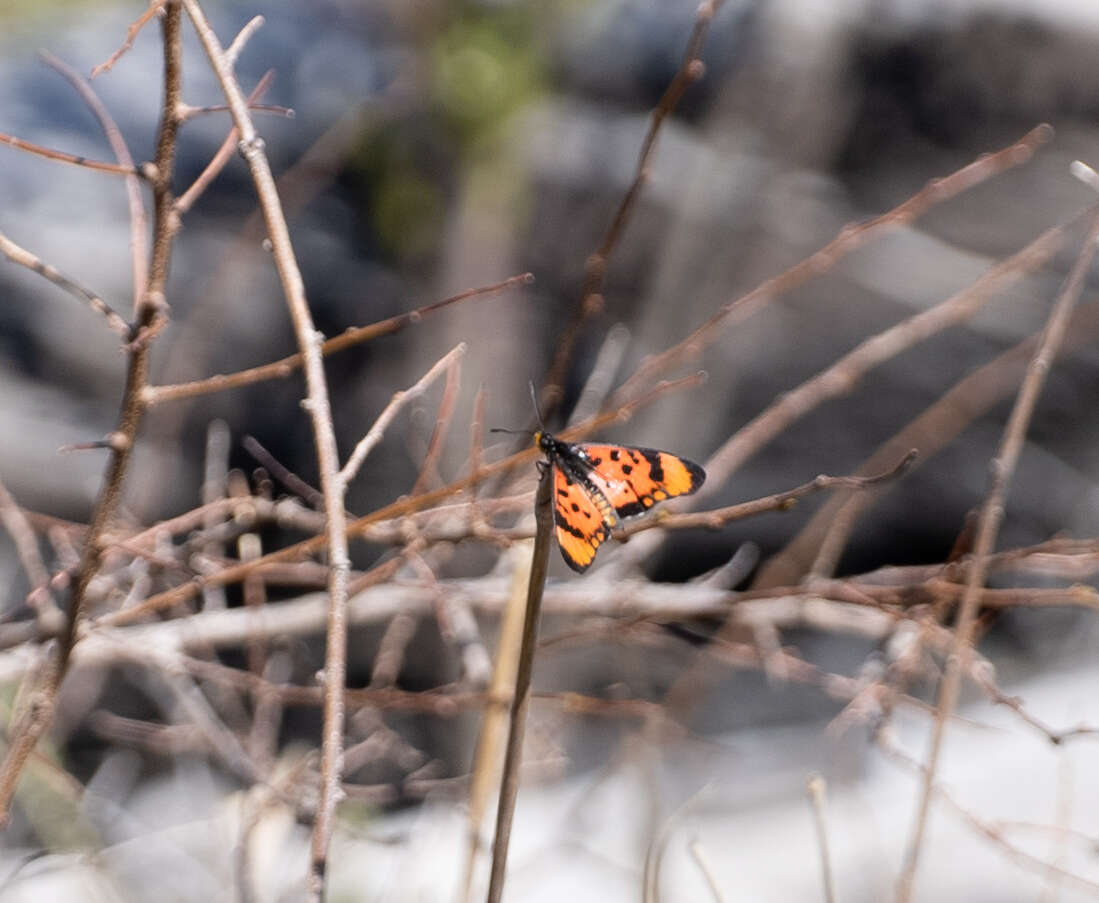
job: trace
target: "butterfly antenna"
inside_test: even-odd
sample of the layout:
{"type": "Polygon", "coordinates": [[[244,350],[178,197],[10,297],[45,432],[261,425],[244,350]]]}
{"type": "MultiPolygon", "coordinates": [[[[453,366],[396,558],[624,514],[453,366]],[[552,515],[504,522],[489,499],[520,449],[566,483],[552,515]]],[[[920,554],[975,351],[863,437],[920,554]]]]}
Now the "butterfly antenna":
{"type": "Polygon", "coordinates": [[[537,394],[533,380],[530,380],[528,384],[534,408],[538,422],[543,432],[546,432],[546,428],[539,405],[537,394]]]}
{"type": "Polygon", "coordinates": [[[489,432],[494,433],[499,433],[532,436],[533,432],[529,430],[515,430],[503,428],[490,428],[489,432]]]}

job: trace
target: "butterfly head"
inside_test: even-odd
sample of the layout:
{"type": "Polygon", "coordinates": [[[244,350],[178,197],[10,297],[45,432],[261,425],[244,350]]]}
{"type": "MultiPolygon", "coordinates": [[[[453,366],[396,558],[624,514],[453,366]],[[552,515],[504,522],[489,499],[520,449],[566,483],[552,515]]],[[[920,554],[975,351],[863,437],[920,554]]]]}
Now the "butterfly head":
{"type": "Polygon", "coordinates": [[[561,443],[552,435],[544,430],[540,430],[533,433],[533,443],[535,447],[539,449],[549,457],[557,450],[561,443]]]}

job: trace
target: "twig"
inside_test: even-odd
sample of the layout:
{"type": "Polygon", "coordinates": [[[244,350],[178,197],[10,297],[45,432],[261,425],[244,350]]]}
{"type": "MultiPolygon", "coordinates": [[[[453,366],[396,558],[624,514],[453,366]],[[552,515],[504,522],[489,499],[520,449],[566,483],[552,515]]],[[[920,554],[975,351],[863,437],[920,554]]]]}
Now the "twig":
{"type": "Polygon", "coordinates": [[[513,566],[507,599],[504,605],[489,691],[494,702],[489,704],[483,714],[475,748],[468,800],[468,837],[462,901],[470,902],[479,852],[482,848],[482,827],[492,791],[497,785],[501,762],[500,752],[508,730],[509,695],[515,685],[524,627],[527,591],[529,587],[533,548],[531,541],[512,551],[513,566]]]}
{"type": "Polygon", "coordinates": [[[747,293],[728,302],[709,319],[683,340],[664,351],[645,359],[630,378],[622,385],[610,402],[612,406],[660,373],[680,362],[693,358],[716,339],[720,329],[752,314],[758,308],[829,270],[836,262],[885,232],[913,222],[933,207],[1003,172],[1028,161],[1038,147],[1052,139],[1053,129],[1042,123],[1013,144],[997,152],[982,155],[966,166],[945,177],[933,179],[918,193],[891,210],[868,221],[843,227],[833,239],[813,254],[747,293]]]}
{"type": "Polygon", "coordinates": [[[794,422],[829,400],[849,393],[869,371],[944,330],[968,319],[997,293],[1048,261],[1060,247],[1069,224],[1048,230],[1017,253],[991,268],[971,285],[946,300],[871,337],[828,367],[793,390],[785,393],[763,412],[741,428],[706,461],[707,482],[696,496],[703,498],[719,490],[744,461],[776,438],[794,422]]]}
{"type": "Polygon", "coordinates": [[[551,468],[543,466],[535,501],[535,516],[537,528],[534,544],[521,647],[510,714],[510,726],[502,774],[493,849],[490,883],[486,903],[499,903],[503,890],[512,819],[519,782],[519,770],[539,623],[553,527],[551,468]]]}
{"type": "Polygon", "coordinates": [[[435,379],[449,368],[465,354],[466,346],[463,342],[459,344],[438,361],[409,389],[395,393],[391,400],[362,439],[358,442],[339,475],[344,484],[349,484],[355,477],[366,457],[381,440],[385,431],[404,405],[421,396],[435,379]]]}
{"type": "Polygon", "coordinates": [[[597,413],[604,403],[627,350],[631,333],[623,324],[616,324],[608,332],[598,353],[590,374],[570,415],[570,422],[579,422],[597,413]]]}
{"type": "Polygon", "coordinates": [[[4,133],[0,133],[0,145],[6,145],[54,161],[79,166],[96,171],[126,176],[134,176],[149,180],[153,179],[153,173],[145,167],[137,167],[89,159],[85,156],[72,154],[45,147],[4,133]]]}
{"type": "MultiPolygon", "coordinates": [[[[168,609],[196,595],[202,587],[212,581],[222,585],[237,582],[256,570],[277,562],[299,561],[324,549],[328,541],[325,533],[264,555],[255,561],[228,566],[199,580],[194,580],[148,598],[134,608],[103,616],[96,622],[102,626],[117,626],[134,622],[151,613],[168,609]]],[[[490,464],[446,486],[416,496],[402,498],[357,519],[347,525],[347,536],[367,535],[368,529],[379,523],[392,520],[427,508],[462,491],[470,488],[497,474],[508,473],[535,458],[538,453],[533,447],[490,464]]],[[[695,387],[704,381],[705,374],[700,373],[676,380],[659,383],[650,391],[613,411],[601,414],[560,434],[559,438],[570,440],[578,439],[609,424],[627,422],[635,412],[671,392],[695,387]]]]}
{"type": "Polygon", "coordinates": [[[417,477],[411,490],[412,495],[418,494],[426,489],[428,485],[441,483],[437,470],[456,405],[461,382],[461,355],[448,362],[446,369],[446,378],[443,392],[431,437],[417,477]]]}
{"type": "MultiPolygon", "coordinates": [[[[919,447],[922,464],[957,437],[965,427],[1010,393],[1038,346],[1038,337],[1030,337],[966,376],[900,431],[881,445],[858,469],[859,473],[873,472],[885,466],[906,448],[919,447]]],[[[877,500],[878,494],[873,491],[850,497],[840,494],[826,502],[794,539],[762,566],[754,584],[761,587],[796,582],[808,570],[819,576],[831,575],[859,515],[877,500]]],[[[1092,302],[1075,312],[1066,341],[1067,347],[1076,347],[1092,338],[1099,327],[1099,303],[1092,302]]]]}
{"type": "Polygon", "coordinates": [[[105,301],[97,294],[83,287],[11,240],[0,231],[0,252],[11,261],[35,272],[84,303],[94,312],[103,316],[111,329],[125,341],[129,340],[131,336],[130,325],[105,301]]]}
{"type": "MultiPolygon", "coordinates": [[[[219,148],[202,172],[188,188],[176,199],[176,210],[181,215],[189,211],[196,202],[236,153],[240,131],[234,125],[219,148]]],[[[274,70],[268,70],[257,84],[247,99],[250,109],[264,95],[274,81],[274,70]]]]}
{"type": "Polygon", "coordinates": [[[910,899],[924,834],[946,721],[953,712],[960,688],[962,660],[972,642],[981,592],[987,579],[989,557],[992,552],[1003,516],[1004,499],[1021,452],[1028,426],[1049,370],[1057,354],[1099,240],[1099,215],[1096,215],[1075,263],[1053,306],[1038,350],[1031,362],[1018,395],[995,458],[990,463],[990,487],[981,511],[971,567],[955,629],[954,640],[941,684],[937,713],[921,791],[919,806],[898,884],[898,903],[906,903],[910,899]]]}
{"type": "MultiPolygon", "coordinates": [[[[427,315],[469,298],[494,295],[514,287],[530,284],[533,280],[532,274],[526,273],[494,284],[467,290],[442,300],[370,325],[352,328],[340,335],[325,341],[321,346],[321,352],[326,356],[375,338],[397,332],[410,325],[417,324],[427,315]]],[[[219,375],[188,383],[149,387],[145,394],[145,401],[150,406],[169,401],[241,387],[269,379],[289,376],[301,366],[302,358],[299,353],[274,362],[231,374],[219,375]]]]}
{"type": "Polygon", "coordinates": [[[128,27],[123,43],[108,59],[91,70],[90,78],[94,79],[99,75],[110,70],[123,55],[130,50],[136,37],[144,26],[164,7],[166,0],[151,0],[148,9],[128,27]]]}
{"type": "Polygon", "coordinates": [[[247,435],[242,439],[242,447],[265,467],[272,477],[302,498],[306,503],[315,508],[322,509],[324,500],[322,493],[287,468],[280,462],[257,440],[253,436],[247,435]]]}
{"type": "Polygon", "coordinates": [[[825,816],[826,784],[824,779],[821,775],[817,774],[811,777],[807,784],[808,795],[811,805],[815,831],[817,838],[820,857],[821,872],[825,903],[835,903],[835,892],[832,873],[825,816]]]}
{"type": "Polygon", "coordinates": [[[372,689],[391,687],[395,685],[398,678],[408,644],[413,637],[418,625],[418,618],[408,612],[398,612],[388,623],[379,641],[378,648],[374,658],[369,685],[372,689]]]}
{"type": "MultiPolygon", "coordinates": [[[[102,486],[94,508],[69,602],[66,631],[61,636],[56,658],[42,684],[41,694],[27,719],[12,727],[10,743],[0,770],[0,822],[6,822],[21,770],[41,734],[51,721],[56,698],[77,641],[84,601],[102,560],[102,538],[117,509],[129,461],[144,409],[140,399],[148,368],[148,344],[129,352],[125,391],[116,433],[121,439],[112,448],[102,486]]],[[[177,127],[175,116],[181,81],[180,11],[177,3],[168,0],[163,20],[164,68],[163,104],[155,155],[153,248],[146,291],[136,316],[139,328],[150,324],[161,308],[168,272],[172,242],[177,224],[172,212],[172,178],[177,127]]]]}
{"type": "MultiPolygon", "coordinates": [[[[931,783],[931,791],[935,797],[943,802],[973,830],[1003,852],[1013,864],[1044,877],[1056,875],[1066,882],[1093,895],[1099,894],[1099,884],[1039,858],[1008,841],[994,824],[989,824],[958,803],[944,787],[936,783],[931,783]]],[[[877,745],[892,760],[917,773],[923,777],[927,776],[927,768],[903,752],[894,741],[886,739],[882,731],[878,733],[877,745]]]]}
{"type": "Polygon", "coordinates": [[[314,823],[310,898],[319,901],[323,895],[328,846],[332,831],[340,781],[344,713],[343,690],[346,678],[347,586],[350,566],[344,508],[345,482],[341,475],[321,351],[322,339],[315,330],[274,180],[264,150],[264,145],[253,126],[246,103],[225,53],[196,0],[181,0],[216,73],[241,136],[240,149],[252,173],[303,363],[307,392],[303,405],[309,414],[313,428],[322,491],[325,497],[326,531],[331,577],[329,584],[330,603],[325,664],[325,695],[321,794],[314,823]]]}
{"type": "Polygon", "coordinates": [[[0,481],[0,519],[15,545],[16,551],[29,583],[31,591],[28,599],[41,616],[49,612],[60,613],[49,591],[50,575],[41,556],[37,538],[23,511],[4,485],[0,481]]]}
{"type": "MultiPolygon", "coordinates": [[[[96,117],[120,165],[134,167],[134,161],[120,130],[104,104],[88,82],[73,68],[49,52],[40,50],[41,58],[64,77],[75,89],[96,117]]],[[[135,311],[145,290],[148,253],[146,235],[146,215],[139,181],[136,175],[126,176],[126,186],[131,232],[130,243],[133,286],[133,301],[135,311]]]]}
{"type": "MultiPolygon", "coordinates": [[[[206,440],[204,476],[200,491],[203,505],[209,512],[203,523],[206,539],[201,545],[201,553],[205,558],[216,559],[225,557],[224,543],[213,534],[220,522],[220,518],[215,512],[213,503],[227,495],[231,436],[228,425],[223,420],[213,420],[208,424],[206,440]]],[[[203,591],[203,610],[225,609],[226,605],[226,595],[223,588],[210,587],[203,591]]]]}
{"type": "Polygon", "coordinates": [[[865,490],[898,478],[905,473],[917,457],[916,451],[912,450],[895,465],[887,471],[868,477],[837,477],[822,474],[808,482],[789,490],[750,501],[705,512],[657,514],[650,518],[627,525],[614,533],[615,538],[626,538],[653,528],[667,529],[702,528],[716,529],[736,520],[775,510],[790,510],[802,496],[830,489],[844,489],[855,492],[865,490]]]}
{"type": "Polygon", "coordinates": [[[675,110],[689,86],[702,78],[705,68],[701,58],[701,52],[712,20],[724,0],[704,0],[697,8],[694,24],[680,65],[651,114],[649,126],[641,146],[633,178],[596,250],[585,262],[585,275],[580,298],[568,325],[560,337],[543,389],[541,401],[544,416],[549,417],[560,400],[561,388],[576,340],[588,319],[603,309],[604,301],[602,294],[608,263],[630,219],[642,189],[649,176],[649,166],[663,123],[675,110]]]}
{"type": "Polygon", "coordinates": [[[712,869],[697,837],[692,837],[687,846],[706,882],[708,888],[713,896],[715,903],[724,903],[721,893],[712,869]]]}
{"type": "MultiPolygon", "coordinates": [[[[208,114],[229,112],[228,104],[211,104],[199,106],[184,105],[181,114],[184,121],[208,114]]],[[[268,113],[291,119],[295,117],[296,113],[294,109],[280,105],[259,103],[252,100],[250,95],[248,105],[251,111],[261,113],[268,113]]],[[[272,74],[274,70],[269,70],[272,74]]]]}
{"type": "Polygon", "coordinates": [[[226,49],[225,53],[226,61],[230,67],[235,67],[241,53],[250,39],[265,23],[265,18],[261,15],[257,15],[248,21],[226,49]]]}

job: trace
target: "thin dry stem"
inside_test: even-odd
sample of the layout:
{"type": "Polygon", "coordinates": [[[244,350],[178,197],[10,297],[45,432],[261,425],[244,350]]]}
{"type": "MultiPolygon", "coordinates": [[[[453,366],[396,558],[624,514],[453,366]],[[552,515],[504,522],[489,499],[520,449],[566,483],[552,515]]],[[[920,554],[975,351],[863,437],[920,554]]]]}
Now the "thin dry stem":
{"type": "MultiPolygon", "coordinates": [[[[224,585],[237,582],[256,570],[276,562],[299,561],[326,548],[327,536],[322,534],[265,555],[256,561],[231,565],[217,572],[150,597],[132,608],[101,617],[97,622],[102,626],[132,623],[151,613],[168,609],[194,596],[211,581],[224,585]]],[[[472,488],[492,476],[511,472],[534,459],[538,453],[536,449],[530,448],[488,465],[446,486],[412,497],[403,498],[347,524],[347,536],[364,534],[374,525],[425,509],[464,490],[472,488]]],[[[647,393],[615,410],[595,417],[562,433],[560,438],[571,440],[580,438],[609,424],[627,422],[637,410],[673,391],[695,387],[704,380],[704,375],[697,374],[681,379],[660,383],[647,393]]]]}
{"type": "Polygon", "coordinates": [[[519,785],[520,765],[541,610],[553,530],[552,483],[550,467],[544,465],[535,499],[536,534],[533,546],[529,581],[515,683],[510,709],[510,725],[502,772],[487,903],[500,903],[503,892],[512,820],[519,785]]]}
{"type": "MultiPolygon", "coordinates": [[[[131,454],[144,411],[141,396],[148,370],[148,344],[130,350],[121,413],[114,433],[120,438],[112,447],[103,483],[93,511],[68,605],[67,626],[60,639],[56,657],[47,670],[28,716],[10,729],[11,739],[0,772],[0,821],[6,821],[22,767],[51,720],[56,698],[77,641],[83,606],[90,586],[103,561],[101,541],[118,506],[131,454]]],[[[180,35],[180,12],[177,4],[168,0],[163,21],[164,64],[163,103],[155,156],[153,248],[147,288],[137,313],[137,327],[147,327],[160,312],[170,263],[172,241],[178,224],[172,212],[172,178],[178,123],[174,116],[180,94],[182,53],[180,35]]]]}
{"type": "Polygon", "coordinates": [[[722,329],[751,315],[759,308],[829,270],[841,259],[886,232],[910,224],[932,208],[978,185],[992,177],[1027,162],[1037,148],[1051,140],[1054,132],[1049,125],[1041,124],[1008,147],[990,154],[984,154],[966,166],[945,177],[932,179],[924,189],[891,210],[863,223],[849,224],[841,229],[836,237],[813,254],[747,293],[728,302],[707,321],[684,339],[666,350],[645,359],[611,399],[612,406],[663,372],[695,357],[706,347],[716,341],[722,329]]]}
{"type": "Polygon", "coordinates": [[[397,392],[365,435],[357,444],[340,473],[340,478],[348,485],[355,477],[365,459],[381,440],[387,428],[404,406],[422,395],[436,378],[447,370],[465,354],[466,347],[465,343],[460,343],[432,366],[423,377],[407,390],[397,392]]]}
{"type": "Polygon", "coordinates": [[[241,53],[252,36],[266,23],[263,15],[257,15],[247,22],[227,48],[225,52],[226,60],[230,67],[235,67],[241,53]]]}
{"type": "Polygon", "coordinates": [[[951,648],[939,693],[938,708],[922,785],[919,805],[898,885],[897,903],[907,903],[911,896],[927,821],[934,780],[941,751],[946,721],[953,712],[961,685],[962,661],[972,642],[981,595],[987,578],[989,561],[1004,513],[1004,500],[1019,458],[1029,424],[1049,371],[1059,350],[1099,240],[1099,215],[1096,215],[1075,263],[1053,306],[1038,350],[1031,362],[1005,429],[1000,447],[990,464],[990,487],[980,513],[972,566],[969,571],[951,648]]]}
{"type": "Polygon", "coordinates": [[[35,255],[18,245],[0,232],[0,252],[11,261],[36,273],[87,305],[92,311],[104,317],[110,329],[126,342],[131,338],[131,326],[113,308],[96,293],[82,286],[66,276],[53,266],[44,262],[35,255]]]}
{"type": "Polygon", "coordinates": [[[427,489],[429,485],[437,486],[442,482],[437,471],[456,406],[461,383],[461,355],[452,360],[446,367],[446,379],[443,392],[431,437],[419,472],[410,494],[415,495],[427,489]]]}
{"type": "Polygon", "coordinates": [[[826,795],[826,783],[822,775],[814,775],[808,780],[807,789],[813,815],[814,828],[818,844],[825,903],[835,903],[836,897],[832,872],[825,813],[826,795]]]}
{"type": "Polygon", "coordinates": [[[125,176],[133,176],[150,180],[153,176],[144,167],[140,168],[90,159],[82,155],[77,155],[45,147],[4,133],[0,133],[0,145],[5,145],[57,162],[79,166],[96,171],[125,176]]]}
{"type": "MultiPolygon", "coordinates": [[[[394,333],[421,321],[423,317],[456,303],[475,297],[487,297],[533,281],[532,274],[525,273],[494,284],[467,290],[432,304],[366,326],[350,328],[342,334],[327,340],[321,346],[322,354],[329,355],[381,336],[394,333]]],[[[149,387],[145,394],[146,403],[151,406],[165,402],[241,387],[274,378],[285,378],[301,367],[302,358],[299,353],[274,362],[234,373],[210,377],[190,383],[149,387]]]]}
{"type": "Polygon", "coordinates": [[[91,70],[90,78],[94,79],[99,75],[110,70],[120,58],[132,48],[135,39],[142,29],[165,5],[166,0],[151,0],[149,6],[145,12],[128,27],[123,43],[108,59],[91,70]]]}
{"type": "Polygon", "coordinates": [[[778,400],[733,435],[706,461],[707,481],[695,498],[702,498],[719,490],[745,461],[776,438],[793,423],[827,401],[849,393],[874,368],[898,356],[906,350],[971,317],[989,300],[1022,277],[1045,264],[1062,245],[1067,225],[1048,230],[1017,253],[991,268],[971,285],[944,301],[869,338],[834,363],[793,390],[782,394],[778,400]]]}
{"type": "MultiPolygon", "coordinates": [[[[40,51],[41,58],[68,81],[95,115],[120,165],[133,168],[135,163],[120,130],[104,104],[87,80],[68,64],[46,51],[40,51]]],[[[145,290],[148,258],[146,214],[139,180],[136,175],[127,175],[125,181],[131,229],[130,245],[133,288],[133,301],[135,313],[145,290]]]]}
{"type": "Polygon", "coordinates": [[[38,611],[43,613],[49,610],[60,613],[49,592],[49,573],[41,556],[37,538],[24,512],[4,485],[0,482],[0,520],[14,543],[18,557],[30,584],[31,590],[28,600],[38,611]]]}
{"type": "Polygon", "coordinates": [[[325,498],[326,532],[330,571],[329,592],[330,602],[325,665],[325,697],[321,796],[314,823],[310,896],[318,902],[323,895],[328,846],[333,827],[340,780],[344,715],[343,690],[346,678],[347,590],[350,566],[344,508],[345,480],[341,477],[321,350],[322,339],[315,329],[275,183],[264,150],[264,144],[252,124],[246,101],[222,47],[196,0],[182,0],[202,45],[216,73],[241,138],[240,149],[252,173],[304,367],[307,395],[304,405],[312,422],[322,492],[325,498]]]}
{"type": "MultiPolygon", "coordinates": [[[[879,447],[857,470],[862,474],[877,471],[908,448],[920,448],[919,466],[929,460],[952,441],[970,424],[1011,392],[1038,346],[1038,336],[1027,339],[975,370],[951,388],[917,417],[879,447]]],[[[827,576],[832,573],[859,516],[881,497],[877,491],[851,496],[841,493],[826,502],[803,529],[778,553],[762,566],[754,584],[760,587],[797,582],[809,569],[816,576],[827,576]]],[[[1092,302],[1074,313],[1066,343],[1067,347],[1077,347],[1091,340],[1099,328],[1099,303],[1092,302]]]]}
{"type": "MultiPolygon", "coordinates": [[[[205,168],[186,191],[177,198],[176,203],[177,212],[182,215],[189,211],[198,199],[212,183],[236,153],[240,134],[237,127],[233,126],[219,148],[205,168]]],[[[247,99],[250,109],[261,99],[274,81],[274,70],[268,70],[260,80],[247,99]]]]}
{"type": "Polygon", "coordinates": [[[698,6],[692,31],[680,65],[651,114],[649,126],[642,143],[633,177],[595,251],[586,261],[584,281],[579,299],[569,323],[560,337],[544,386],[540,402],[545,417],[550,417],[561,398],[561,389],[576,341],[588,319],[604,308],[603,289],[609,260],[628,224],[649,173],[650,162],[656,147],[662,125],[675,110],[689,86],[698,81],[704,74],[701,52],[712,20],[724,0],[706,0],[698,6]]]}

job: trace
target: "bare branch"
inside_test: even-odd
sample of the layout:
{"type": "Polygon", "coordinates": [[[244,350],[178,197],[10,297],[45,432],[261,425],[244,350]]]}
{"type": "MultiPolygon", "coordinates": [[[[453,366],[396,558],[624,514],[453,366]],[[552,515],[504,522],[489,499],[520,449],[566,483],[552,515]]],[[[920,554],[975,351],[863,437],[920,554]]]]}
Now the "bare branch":
{"type": "MultiPolygon", "coordinates": [[[[326,356],[375,338],[393,333],[420,322],[423,317],[450,305],[473,297],[490,296],[517,286],[530,284],[533,280],[532,274],[526,273],[491,285],[470,289],[429,305],[366,326],[350,328],[342,334],[327,340],[321,346],[321,352],[326,356]]],[[[274,378],[285,378],[302,366],[302,358],[299,353],[268,364],[231,374],[214,376],[191,383],[150,387],[145,393],[146,403],[151,406],[169,401],[241,387],[274,378]]]]}
{"type": "Polygon", "coordinates": [[[898,903],[906,903],[910,899],[927,821],[935,774],[937,769],[946,723],[956,704],[961,682],[962,661],[972,643],[980,600],[988,572],[989,561],[1004,513],[1004,500],[1023,446],[1028,426],[1050,368],[1058,352],[1099,240],[1099,214],[1096,214],[1077,259],[1053,306],[1038,350],[1031,362],[1018,395],[999,448],[989,467],[990,486],[979,518],[976,543],[954,634],[954,639],[940,688],[937,715],[923,781],[919,805],[898,885],[898,903]]]}
{"type": "MultiPolygon", "coordinates": [[[[68,80],[97,118],[119,164],[134,168],[134,161],[120,130],[104,104],[88,82],[73,68],[48,52],[41,50],[40,55],[45,62],[68,80]]],[[[125,178],[131,230],[131,262],[133,285],[133,301],[135,313],[145,289],[147,277],[147,263],[146,214],[139,181],[136,175],[129,175],[125,178]]]]}
{"type": "Polygon", "coordinates": [[[130,50],[136,37],[144,26],[165,6],[166,0],[151,0],[148,9],[128,27],[123,43],[106,61],[93,68],[89,77],[93,79],[99,75],[110,70],[123,55],[130,50]]]}
{"type": "Polygon", "coordinates": [[[358,443],[340,473],[341,480],[346,484],[352,481],[367,456],[381,440],[385,431],[404,405],[421,396],[435,379],[449,368],[465,354],[466,348],[465,343],[460,343],[432,366],[424,376],[407,390],[397,392],[369,430],[358,443]]]}
{"type": "Polygon", "coordinates": [[[113,308],[96,293],[80,285],[11,240],[0,232],[0,252],[11,261],[36,273],[84,303],[94,312],[104,317],[109,327],[126,342],[131,338],[131,327],[113,308]]]}

